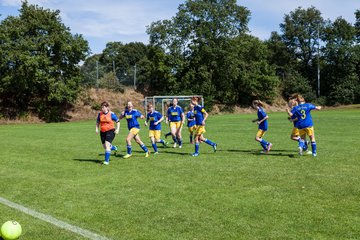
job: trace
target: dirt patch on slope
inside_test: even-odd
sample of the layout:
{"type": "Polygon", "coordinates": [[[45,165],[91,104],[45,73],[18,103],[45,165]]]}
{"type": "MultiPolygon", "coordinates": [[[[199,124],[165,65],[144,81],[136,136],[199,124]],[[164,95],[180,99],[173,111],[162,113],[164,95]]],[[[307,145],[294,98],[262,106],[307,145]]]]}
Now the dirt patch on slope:
{"type": "Polygon", "coordinates": [[[123,111],[128,101],[132,101],[135,107],[136,108],[143,112],[143,108],[142,103],[144,99],[144,95],[132,89],[126,89],[124,93],[118,92],[114,92],[110,90],[104,89],[86,89],[81,93],[72,110],[67,113],[70,117],[69,121],[74,121],[88,119],[95,119],[100,109],[100,106],[103,101],[107,101],[110,105],[110,110],[118,115],[122,111],[123,111]]]}

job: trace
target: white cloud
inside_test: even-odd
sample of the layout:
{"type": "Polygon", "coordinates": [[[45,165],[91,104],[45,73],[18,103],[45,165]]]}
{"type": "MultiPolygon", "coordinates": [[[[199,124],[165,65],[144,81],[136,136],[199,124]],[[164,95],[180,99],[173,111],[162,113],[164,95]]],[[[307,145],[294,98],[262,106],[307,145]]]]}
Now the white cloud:
{"type": "MultiPolygon", "coordinates": [[[[140,0],[134,1],[125,0],[117,1],[113,0],[97,1],[90,1],[81,0],[75,1],[65,0],[61,1],[57,0],[28,0],[29,4],[36,4],[40,6],[54,10],[59,8],[63,22],[75,32],[94,37],[104,36],[110,36],[120,34],[126,35],[139,34],[145,34],[146,26],[151,24],[151,22],[161,19],[169,18],[175,14],[177,5],[171,10],[161,6],[161,4],[155,4],[151,1],[140,0]]],[[[1,5],[19,7],[21,4],[21,0],[0,0],[1,5]]],[[[180,1],[172,1],[176,2],[180,1]]]]}
{"type": "MultiPolygon", "coordinates": [[[[97,53],[99,48],[94,45],[98,42],[102,42],[119,41],[123,42],[140,41],[146,42],[148,38],[146,34],[146,27],[155,21],[160,20],[169,19],[177,13],[177,7],[187,0],[80,0],[28,0],[28,4],[36,4],[46,9],[60,10],[60,15],[64,24],[70,28],[72,32],[82,34],[85,38],[89,40],[91,46],[97,53]]],[[[317,8],[322,14],[323,18],[333,20],[341,16],[351,23],[355,22],[354,11],[360,7],[359,0],[297,0],[293,1],[289,0],[238,0],[237,3],[248,8],[252,14],[249,26],[252,35],[256,36],[263,40],[269,38],[272,31],[279,31],[279,24],[283,22],[284,15],[293,11],[298,7],[307,8],[313,6],[317,8]]],[[[21,0],[0,0],[0,6],[19,9],[21,5],[21,0]]],[[[1,7],[0,14],[6,17],[6,13],[3,12],[1,7]]]]}
{"type": "Polygon", "coordinates": [[[247,7],[251,12],[251,18],[249,23],[249,27],[251,34],[264,40],[269,38],[272,31],[280,31],[279,26],[283,21],[284,16],[295,10],[299,7],[305,9],[313,6],[320,11],[324,19],[329,19],[333,21],[337,18],[341,16],[350,23],[355,23],[355,18],[354,14],[355,10],[360,8],[359,0],[346,0],[342,1],[336,0],[303,0],[299,1],[281,0],[273,0],[269,1],[257,0],[238,0],[237,2],[239,5],[247,7]]]}
{"type": "MultiPolygon", "coordinates": [[[[8,6],[17,7],[21,6],[21,4],[22,0],[0,0],[0,5],[4,6],[8,6]]],[[[31,4],[37,5],[41,6],[51,1],[49,0],[34,0],[30,1],[27,1],[31,4]]]]}

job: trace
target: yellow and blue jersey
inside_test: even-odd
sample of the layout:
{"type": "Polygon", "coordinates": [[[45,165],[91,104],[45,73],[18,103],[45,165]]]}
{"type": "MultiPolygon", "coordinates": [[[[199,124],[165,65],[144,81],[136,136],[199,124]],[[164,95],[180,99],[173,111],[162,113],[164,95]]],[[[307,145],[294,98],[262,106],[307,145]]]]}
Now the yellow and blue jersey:
{"type": "Polygon", "coordinates": [[[177,107],[170,107],[167,112],[167,115],[170,122],[177,122],[182,121],[182,117],[181,116],[183,112],[183,109],[179,106],[175,106],[177,107]]]}
{"type": "MultiPolygon", "coordinates": [[[[268,116],[267,115],[263,108],[259,107],[257,112],[258,120],[259,121],[265,118],[266,117],[268,116]]],[[[258,130],[259,129],[265,131],[267,131],[268,127],[268,123],[267,119],[266,120],[259,124],[258,130]]]]}
{"type": "Polygon", "coordinates": [[[154,123],[158,121],[162,118],[162,114],[157,111],[153,111],[155,112],[149,113],[147,115],[147,121],[150,122],[149,126],[149,130],[161,130],[161,123],[157,124],[159,125],[154,125],[154,123]]]}
{"type": "Polygon", "coordinates": [[[196,124],[194,111],[188,111],[187,116],[186,114],[187,123],[187,127],[192,127],[196,124]]]}
{"type": "Polygon", "coordinates": [[[310,103],[303,103],[305,104],[301,104],[295,107],[294,108],[292,112],[294,116],[298,119],[296,124],[298,129],[302,129],[312,127],[313,125],[312,117],[310,113],[311,111],[312,110],[317,108],[312,104],[310,103]]]}
{"type": "Polygon", "coordinates": [[[198,126],[204,125],[202,123],[204,119],[204,115],[205,109],[200,105],[196,105],[194,108],[194,113],[197,127],[198,126]]]}
{"type": "Polygon", "coordinates": [[[141,116],[142,114],[138,110],[134,109],[130,111],[129,110],[125,110],[123,115],[121,116],[127,120],[128,128],[129,130],[133,128],[141,129],[140,128],[140,126],[137,120],[137,118],[141,116]]]}

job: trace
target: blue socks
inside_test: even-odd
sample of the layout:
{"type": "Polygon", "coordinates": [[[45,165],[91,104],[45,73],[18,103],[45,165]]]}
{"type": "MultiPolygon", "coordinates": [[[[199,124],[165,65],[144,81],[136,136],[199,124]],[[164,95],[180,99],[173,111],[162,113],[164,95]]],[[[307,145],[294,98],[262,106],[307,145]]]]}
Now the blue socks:
{"type": "Polygon", "coordinates": [[[148,151],[147,147],[143,144],[142,146],[141,144],[141,148],[145,151],[143,152],[148,152],[148,151]]]}
{"type": "Polygon", "coordinates": [[[182,139],[177,139],[177,140],[179,144],[179,146],[182,146],[182,139]]]}
{"type": "Polygon", "coordinates": [[[127,145],[127,154],[131,155],[132,153],[132,146],[131,145],[127,145]]]}
{"type": "Polygon", "coordinates": [[[199,143],[195,143],[195,153],[199,153],[199,149],[200,145],[199,143]]]}
{"type": "Polygon", "coordinates": [[[311,142],[312,152],[314,154],[316,154],[316,142],[311,142]]]}
{"type": "Polygon", "coordinates": [[[269,143],[263,139],[261,139],[260,143],[264,150],[267,150],[267,145],[268,147],[269,143]]]}
{"type": "Polygon", "coordinates": [[[110,157],[111,153],[111,151],[105,151],[105,162],[109,162],[110,157]]]}
{"type": "Polygon", "coordinates": [[[215,144],[215,143],[207,139],[206,139],[203,141],[209,145],[214,146],[215,144]]]}
{"type": "Polygon", "coordinates": [[[152,146],[154,150],[154,152],[158,152],[157,146],[156,143],[153,143],[152,146]]]}
{"type": "MultiPolygon", "coordinates": [[[[127,154],[131,155],[132,153],[132,146],[131,145],[127,145],[127,154]]],[[[148,152],[148,149],[147,148],[144,144],[140,146],[144,151],[144,152],[148,152]]]]}
{"type": "Polygon", "coordinates": [[[305,144],[304,140],[299,137],[298,142],[298,144],[299,142],[298,147],[303,149],[305,144]]]}

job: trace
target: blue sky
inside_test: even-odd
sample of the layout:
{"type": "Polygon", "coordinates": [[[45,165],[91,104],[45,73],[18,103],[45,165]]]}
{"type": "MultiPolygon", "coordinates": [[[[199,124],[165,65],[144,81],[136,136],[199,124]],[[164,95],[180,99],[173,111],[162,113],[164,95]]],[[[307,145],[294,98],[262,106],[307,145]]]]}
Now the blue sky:
{"type": "MultiPolygon", "coordinates": [[[[92,53],[101,53],[107,42],[118,41],[125,43],[138,41],[148,44],[148,36],[146,33],[146,26],[148,26],[153,22],[159,20],[169,19],[177,14],[177,9],[180,4],[185,2],[185,0],[27,0],[31,4],[36,4],[40,6],[54,10],[58,9],[64,24],[71,29],[72,33],[78,33],[83,35],[89,42],[92,53]]],[[[355,23],[355,18],[354,13],[356,9],[360,9],[360,0],[237,0],[239,5],[247,7],[251,12],[251,18],[249,23],[249,27],[251,34],[263,40],[268,39],[272,31],[279,31],[279,24],[283,22],[284,15],[293,11],[298,7],[307,8],[313,6],[320,10],[324,19],[329,19],[333,21],[338,17],[342,17],[351,23],[355,23]]],[[[0,0],[0,21],[10,15],[16,16],[21,5],[21,0],[0,0]]]]}

